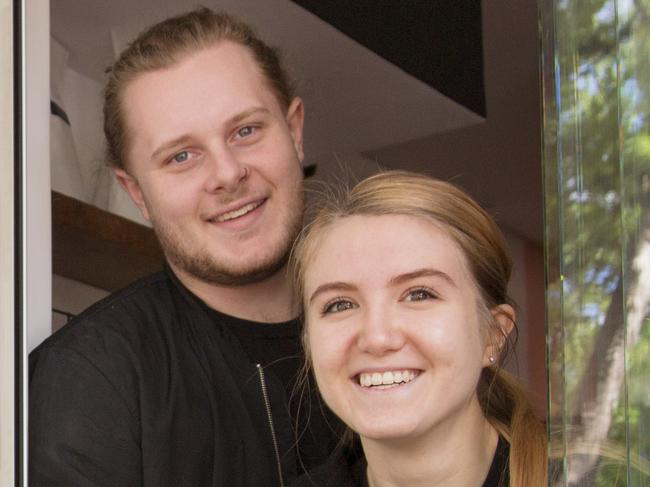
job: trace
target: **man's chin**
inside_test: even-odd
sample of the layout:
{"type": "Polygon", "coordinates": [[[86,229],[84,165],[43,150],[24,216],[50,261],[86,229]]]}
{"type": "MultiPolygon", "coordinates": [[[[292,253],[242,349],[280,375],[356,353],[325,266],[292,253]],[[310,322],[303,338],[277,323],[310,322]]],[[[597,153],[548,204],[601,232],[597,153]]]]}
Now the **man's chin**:
{"type": "Polygon", "coordinates": [[[203,276],[195,276],[210,284],[231,287],[239,287],[259,283],[271,278],[279,271],[282,266],[279,268],[269,268],[265,267],[258,269],[253,269],[242,272],[225,272],[214,271],[205,273],[203,276]]]}
{"type": "Polygon", "coordinates": [[[209,284],[221,286],[234,287],[244,286],[262,282],[274,276],[283,269],[288,259],[288,253],[280,257],[260,262],[253,265],[249,262],[239,267],[233,266],[226,267],[207,260],[188,259],[168,257],[175,267],[194,278],[209,284]]]}

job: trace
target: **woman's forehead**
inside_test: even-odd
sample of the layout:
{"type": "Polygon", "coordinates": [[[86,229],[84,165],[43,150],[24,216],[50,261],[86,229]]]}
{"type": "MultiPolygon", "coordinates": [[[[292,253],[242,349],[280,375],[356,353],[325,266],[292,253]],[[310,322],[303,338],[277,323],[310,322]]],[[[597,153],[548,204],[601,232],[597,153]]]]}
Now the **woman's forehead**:
{"type": "Polygon", "coordinates": [[[307,285],[313,285],[315,280],[342,278],[351,279],[357,273],[362,272],[380,277],[389,278],[391,273],[408,272],[409,269],[431,267],[456,274],[467,271],[464,255],[447,230],[432,220],[408,215],[356,215],[341,218],[320,229],[304,264],[305,281],[307,285]]]}

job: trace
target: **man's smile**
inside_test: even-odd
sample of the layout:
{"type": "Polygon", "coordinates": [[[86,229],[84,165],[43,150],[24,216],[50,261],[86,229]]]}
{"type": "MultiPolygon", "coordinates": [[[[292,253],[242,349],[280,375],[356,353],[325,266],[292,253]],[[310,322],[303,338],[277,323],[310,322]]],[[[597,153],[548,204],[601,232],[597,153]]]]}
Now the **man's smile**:
{"type": "Polygon", "coordinates": [[[214,217],[210,218],[210,222],[217,222],[219,223],[229,221],[243,216],[249,213],[257,208],[263,204],[267,199],[262,199],[251,202],[239,207],[220,214],[214,217]]]}

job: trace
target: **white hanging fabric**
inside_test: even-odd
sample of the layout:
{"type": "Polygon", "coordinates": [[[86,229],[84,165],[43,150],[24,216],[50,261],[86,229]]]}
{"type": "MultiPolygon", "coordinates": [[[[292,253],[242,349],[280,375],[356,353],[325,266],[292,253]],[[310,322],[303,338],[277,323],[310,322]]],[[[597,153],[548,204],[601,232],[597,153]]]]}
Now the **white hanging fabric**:
{"type": "Polygon", "coordinates": [[[69,52],[58,42],[54,38],[50,38],[50,89],[51,103],[50,126],[50,150],[51,184],[52,189],[83,201],[88,201],[87,190],[84,186],[81,175],[78,157],[76,152],[69,119],[62,102],[62,95],[64,87],[64,76],[69,52]]]}

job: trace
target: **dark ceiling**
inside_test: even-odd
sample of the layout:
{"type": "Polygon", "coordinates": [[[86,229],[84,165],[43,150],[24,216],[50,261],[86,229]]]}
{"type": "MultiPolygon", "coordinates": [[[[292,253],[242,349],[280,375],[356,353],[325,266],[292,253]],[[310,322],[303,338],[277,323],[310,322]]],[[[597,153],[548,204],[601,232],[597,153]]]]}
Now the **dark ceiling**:
{"type": "Polygon", "coordinates": [[[431,87],[481,116],[486,116],[486,108],[483,77],[483,62],[481,4],[475,0],[411,0],[396,2],[369,0],[330,0],[326,2],[319,0],[292,0],[343,33],[431,87]]]}

